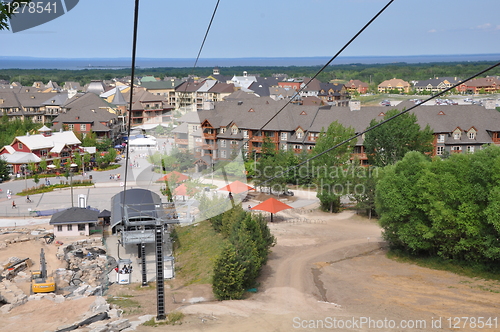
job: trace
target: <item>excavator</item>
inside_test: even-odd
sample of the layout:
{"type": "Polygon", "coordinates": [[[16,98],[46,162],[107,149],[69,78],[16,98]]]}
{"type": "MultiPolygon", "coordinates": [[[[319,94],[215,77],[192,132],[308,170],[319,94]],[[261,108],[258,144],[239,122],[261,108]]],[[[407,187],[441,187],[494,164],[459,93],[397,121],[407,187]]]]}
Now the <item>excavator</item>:
{"type": "Polygon", "coordinates": [[[40,270],[33,270],[31,274],[32,283],[31,288],[31,293],[47,293],[56,291],[56,286],[55,281],[53,277],[48,277],[47,274],[46,264],[44,250],[42,247],[40,255],[40,270]]]}

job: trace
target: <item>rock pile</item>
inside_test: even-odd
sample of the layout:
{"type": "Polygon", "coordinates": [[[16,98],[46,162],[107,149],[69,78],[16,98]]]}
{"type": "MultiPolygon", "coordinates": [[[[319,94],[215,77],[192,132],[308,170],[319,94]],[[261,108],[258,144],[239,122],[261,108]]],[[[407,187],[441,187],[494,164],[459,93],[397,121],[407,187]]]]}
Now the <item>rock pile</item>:
{"type": "Polygon", "coordinates": [[[28,296],[19,288],[12,282],[6,279],[4,279],[0,284],[0,300],[6,304],[0,307],[0,312],[5,313],[9,311],[13,308],[23,304],[28,301],[28,296]]]}

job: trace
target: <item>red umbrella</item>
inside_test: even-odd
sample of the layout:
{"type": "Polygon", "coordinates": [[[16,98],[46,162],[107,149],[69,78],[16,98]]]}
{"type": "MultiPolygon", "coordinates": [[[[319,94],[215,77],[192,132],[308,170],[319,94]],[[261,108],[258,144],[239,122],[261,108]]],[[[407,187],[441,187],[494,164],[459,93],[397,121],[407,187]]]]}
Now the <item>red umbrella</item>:
{"type": "Polygon", "coordinates": [[[171,178],[175,178],[176,183],[179,183],[189,179],[189,177],[188,176],[176,171],[173,171],[169,173],[157,180],[158,182],[162,181],[161,182],[169,181],[171,178]]]}
{"type": "Polygon", "coordinates": [[[243,183],[237,180],[228,185],[221,188],[218,190],[223,190],[228,191],[232,193],[239,194],[245,192],[249,190],[253,190],[254,188],[243,183]]]}
{"type": "Polygon", "coordinates": [[[273,214],[286,209],[291,209],[292,207],[276,199],[271,197],[265,201],[251,208],[251,210],[259,210],[269,212],[271,213],[271,222],[273,222],[273,214]]]}
{"type": "Polygon", "coordinates": [[[190,196],[196,192],[199,191],[197,188],[192,188],[190,193],[188,193],[188,188],[185,183],[183,183],[173,190],[174,195],[185,196],[190,196]]]}

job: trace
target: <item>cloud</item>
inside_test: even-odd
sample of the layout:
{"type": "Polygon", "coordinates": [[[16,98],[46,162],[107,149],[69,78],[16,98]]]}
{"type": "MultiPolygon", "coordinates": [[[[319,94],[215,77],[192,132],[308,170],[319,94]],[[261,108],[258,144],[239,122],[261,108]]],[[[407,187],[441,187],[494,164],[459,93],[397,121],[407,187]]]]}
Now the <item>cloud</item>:
{"type": "Polygon", "coordinates": [[[429,33],[435,33],[438,31],[436,29],[432,29],[427,32],[429,33]]]}
{"type": "Polygon", "coordinates": [[[480,25],[476,26],[475,30],[476,29],[481,30],[487,30],[491,28],[493,26],[489,23],[487,23],[480,25]]]}

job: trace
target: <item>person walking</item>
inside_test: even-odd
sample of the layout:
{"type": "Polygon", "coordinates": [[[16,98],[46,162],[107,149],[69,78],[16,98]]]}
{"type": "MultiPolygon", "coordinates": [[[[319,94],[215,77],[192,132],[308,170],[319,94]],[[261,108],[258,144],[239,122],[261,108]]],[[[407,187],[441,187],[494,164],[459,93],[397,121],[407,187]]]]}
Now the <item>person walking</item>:
{"type": "Polygon", "coordinates": [[[17,207],[14,200],[12,202],[12,206],[13,210],[15,208],[17,208],[17,207]]]}

